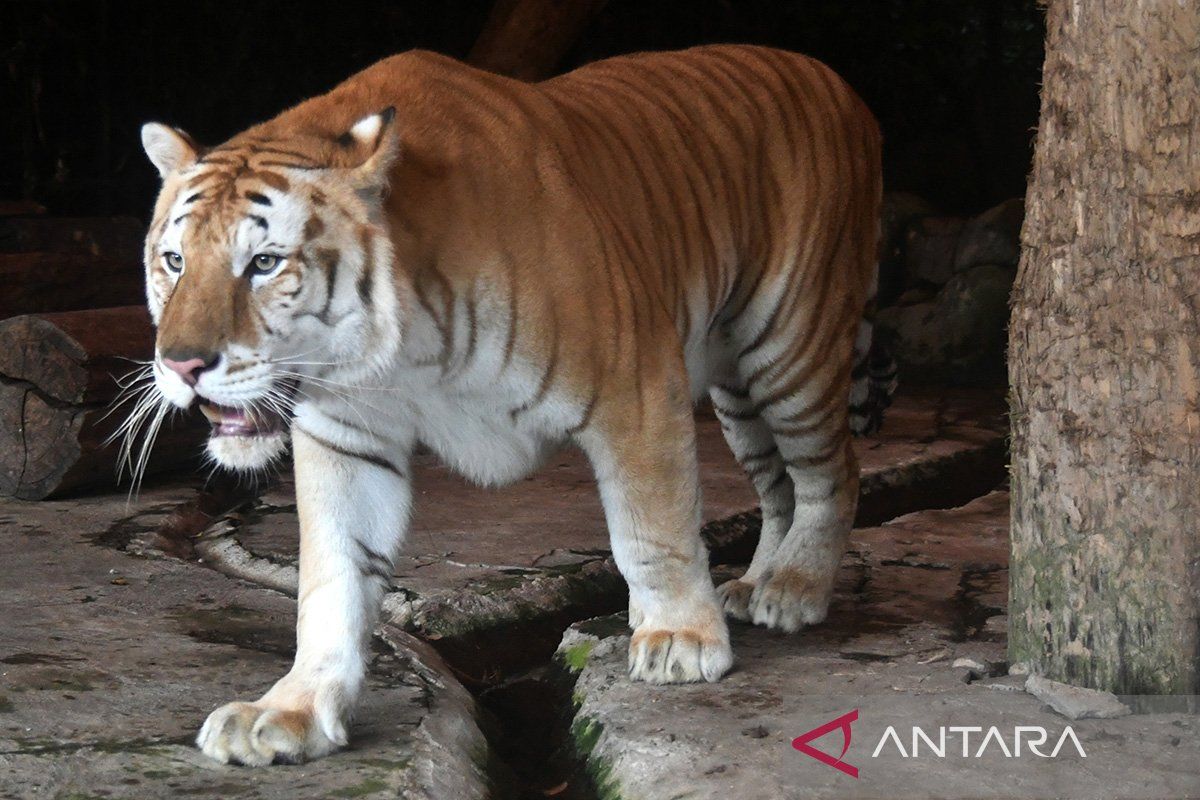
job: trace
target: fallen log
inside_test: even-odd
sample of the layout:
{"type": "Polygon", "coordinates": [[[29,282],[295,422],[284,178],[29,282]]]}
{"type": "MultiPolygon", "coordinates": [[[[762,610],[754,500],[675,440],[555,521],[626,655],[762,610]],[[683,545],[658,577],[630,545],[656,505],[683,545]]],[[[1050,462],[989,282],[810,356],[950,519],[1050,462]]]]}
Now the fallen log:
{"type": "Polygon", "coordinates": [[[33,217],[0,217],[0,253],[39,252],[82,254],[115,259],[124,259],[136,264],[141,260],[146,228],[134,217],[86,217],[70,218],[37,216],[33,217]]]}
{"type": "Polygon", "coordinates": [[[0,253],[0,319],[23,314],[37,314],[137,304],[145,300],[144,268],[135,259],[94,256],[88,254],[43,252],[21,253],[0,253]]]}
{"type": "MultiPolygon", "coordinates": [[[[0,322],[0,495],[34,500],[63,495],[80,489],[115,485],[121,452],[120,442],[105,443],[121,426],[137,398],[112,408],[122,395],[121,381],[152,356],[154,336],[148,314],[142,305],[47,314],[18,316],[0,322]]],[[[209,427],[199,415],[188,415],[177,420],[165,420],[145,469],[146,474],[196,465],[209,427]]]]}
{"type": "Polygon", "coordinates": [[[43,215],[46,213],[46,208],[37,202],[30,200],[22,200],[0,199],[0,217],[43,215]]]}

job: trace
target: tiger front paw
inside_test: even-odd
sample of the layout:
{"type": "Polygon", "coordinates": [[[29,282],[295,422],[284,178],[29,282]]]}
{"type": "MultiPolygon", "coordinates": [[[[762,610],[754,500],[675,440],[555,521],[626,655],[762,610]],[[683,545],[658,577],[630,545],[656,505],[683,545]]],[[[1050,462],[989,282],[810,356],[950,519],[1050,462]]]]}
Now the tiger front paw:
{"type": "Polygon", "coordinates": [[[828,578],[815,577],[792,566],[765,572],[754,588],[750,598],[748,611],[754,624],[791,633],[799,631],[802,627],[819,623],[825,619],[833,595],[833,584],[832,575],[828,578]]]}
{"type": "Polygon", "coordinates": [[[223,763],[237,763],[248,766],[266,766],[275,763],[296,764],[324,756],[344,746],[348,739],[345,725],[336,709],[318,709],[315,703],[299,704],[293,707],[282,707],[266,704],[264,699],[257,702],[232,702],[218,708],[209,715],[197,737],[197,746],[208,756],[223,763]]]}
{"type": "Polygon", "coordinates": [[[755,588],[755,584],[739,579],[731,579],[722,584],[716,589],[718,600],[721,604],[726,615],[731,618],[743,622],[751,622],[750,601],[755,588]]]}
{"type": "Polygon", "coordinates": [[[705,613],[697,615],[690,623],[670,625],[647,615],[631,636],[629,655],[629,676],[633,680],[659,684],[699,682],[716,682],[732,667],[733,658],[727,626],[715,603],[705,613]]]}

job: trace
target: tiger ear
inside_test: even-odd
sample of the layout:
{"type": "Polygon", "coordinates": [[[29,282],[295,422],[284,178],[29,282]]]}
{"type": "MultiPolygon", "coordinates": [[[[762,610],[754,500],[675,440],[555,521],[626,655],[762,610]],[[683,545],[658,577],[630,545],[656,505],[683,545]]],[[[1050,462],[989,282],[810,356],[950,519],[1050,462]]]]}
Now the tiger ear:
{"type": "Polygon", "coordinates": [[[162,178],[195,162],[199,156],[199,147],[189,135],[178,129],[159,123],[144,124],[141,130],[141,137],[144,150],[162,178]]]}
{"type": "Polygon", "coordinates": [[[362,118],[341,138],[351,142],[361,152],[365,154],[365,159],[352,170],[357,183],[364,188],[382,188],[387,185],[388,173],[399,154],[399,138],[396,133],[394,124],[395,108],[390,106],[382,111],[362,118]]]}

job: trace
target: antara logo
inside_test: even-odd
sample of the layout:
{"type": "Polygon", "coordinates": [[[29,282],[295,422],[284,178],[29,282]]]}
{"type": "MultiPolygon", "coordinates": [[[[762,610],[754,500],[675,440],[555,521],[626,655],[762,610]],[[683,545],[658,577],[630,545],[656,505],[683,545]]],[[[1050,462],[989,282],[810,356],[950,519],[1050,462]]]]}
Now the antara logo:
{"type": "MultiPolygon", "coordinates": [[[[1011,737],[1007,739],[995,725],[985,729],[980,726],[942,726],[938,728],[936,740],[919,726],[912,726],[910,746],[907,750],[895,726],[887,726],[870,757],[878,758],[890,744],[901,757],[912,758],[927,756],[946,758],[948,753],[961,752],[961,757],[981,758],[990,746],[1007,758],[1022,757],[1022,744],[1027,751],[1040,758],[1056,758],[1068,742],[1082,758],[1088,757],[1080,741],[1070,725],[1064,728],[1052,750],[1048,753],[1042,751],[1050,739],[1050,733],[1042,726],[1015,726],[1011,737]],[[948,741],[961,736],[961,748],[950,748],[948,741]],[[982,734],[977,748],[972,748],[972,734],[982,734]]],[[[859,769],[843,760],[853,739],[851,725],[859,719],[859,709],[854,709],[803,734],[792,741],[793,748],[854,778],[859,778],[859,769]],[[839,729],[842,734],[842,751],[835,757],[812,746],[811,742],[839,729]]]]}
{"type": "Polygon", "coordinates": [[[794,739],[791,745],[797,750],[853,777],[858,778],[859,768],[842,761],[850,745],[852,735],[851,724],[858,719],[859,713],[857,708],[843,715],[811,730],[794,739]],[[808,742],[817,739],[834,730],[840,728],[843,736],[843,744],[841,752],[836,759],[831,756],[810,746],[808,742]]]}

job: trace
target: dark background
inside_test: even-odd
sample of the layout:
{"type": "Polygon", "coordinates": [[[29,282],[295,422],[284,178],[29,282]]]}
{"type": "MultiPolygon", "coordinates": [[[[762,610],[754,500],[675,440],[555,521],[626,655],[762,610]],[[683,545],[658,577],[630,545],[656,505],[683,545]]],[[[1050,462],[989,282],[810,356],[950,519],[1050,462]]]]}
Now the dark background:
{"type": "MultiPolygon", "coordinates": [[[[157,179],[140,150],[138,130],[143,121],[158,120],[184,127],[203,142],[214,143],[332,85],[383,56],[418,46],[463,58],[485,22],[492,0],[341,0],[324,3],[276,0],[157,2],[135,0],[11,0],[0,4],[0,46],[6,70],[0,90],[0,199],[34,199],[56,214],[149,214],[157,179]]],[[[713,42],[754,42],[805,52],[829,63],[861,93],[878,117],[884,130],[887,187],[915,192],[946,212],[972,213],[1008,197],[1023,195],[1038,107],[1038,80],[1042,59],[1042,11],[1031,0],[611,0],[566,57],[562,69],[619,53],[713,42]]]]}

